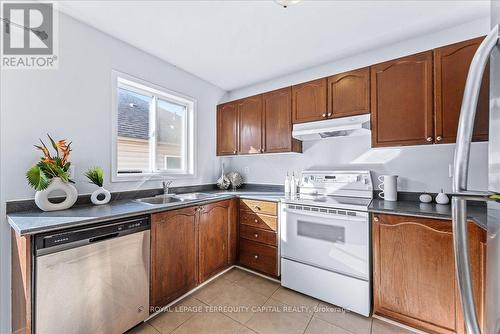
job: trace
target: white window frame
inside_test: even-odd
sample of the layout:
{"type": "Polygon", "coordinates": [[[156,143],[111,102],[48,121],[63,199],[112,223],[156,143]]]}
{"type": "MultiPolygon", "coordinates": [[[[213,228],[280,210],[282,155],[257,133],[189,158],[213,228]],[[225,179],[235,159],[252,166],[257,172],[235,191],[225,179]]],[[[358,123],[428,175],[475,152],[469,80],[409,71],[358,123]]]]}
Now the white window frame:
{"type": "MultiPolygon", "coordinates": [[[[197,103],[195,99],[185,95],[118,71],[112,69],[112,113],[111,146],[112,157],[111,162],[112,182],[158,180],[168,178],[180,179],[196,177],[196,165],[195,160],[196,152],[196,107],[197,103]],[[127,90],[134,90],[139,93],[153,97],[153,104],[157,106],[157,100],[159,99],[178,104],[185,105],[187,109],[184,128],[186,134],[183,138],[183,147],[185,158],[185,165],[180,171],[164,170],[154,172],[132,173],[118,173],[118,158],[117,154],[118,134],[118,88],[123,87],[124,85],[127,90]]],[[[154,135],[155,141],[150,141],[150,166],[155,166],[156,148],[157,144],[156,127],[156,120],[159,116],[153,112],[153,117],[149,117],[152,126],[149,127],[150,131],[150,136],[154,135]]]]}

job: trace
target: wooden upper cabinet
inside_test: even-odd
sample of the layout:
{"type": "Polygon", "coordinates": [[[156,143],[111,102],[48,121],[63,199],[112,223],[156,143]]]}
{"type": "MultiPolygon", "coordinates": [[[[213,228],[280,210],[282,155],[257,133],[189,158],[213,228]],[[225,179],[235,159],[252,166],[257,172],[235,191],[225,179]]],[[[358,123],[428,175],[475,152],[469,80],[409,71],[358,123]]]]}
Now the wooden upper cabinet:
{"type": "Polygon", "coordinates": [[[230,201],[228,200],[205,205],[200,207],[199,230],[199,281],[200,283],[217,273],[228,265],[228,229],[230,221],[229,211],[230,201]]]}
{"type": "Polygon", "coordinates": [[[327,116],[336,118],[370,113],[370,72],[368,67],[330,76],[328,79],[328,112],[327,116]]]}
{"type": "MultiPolygon", "coordinates": [[[[446,46],[434,50],[435,74],[435,83],[434,87],[435,91],[435,133],[436,143],[455,143],[458,125],[465,84],[470,64],[477,49],[484,37],[481,37],[446,46]]],[[[473,139],[477,141],[488,140],[489,114],[489,69],[485,68],[482,85],[478,102],[473,139]]]]}
{"type": "Polygon", "coordinates": [[[327,116],[327,78],[322,78],[317,80],[312,81],[292,86],[292,107],[293,123],[300,123],[325,119],[327,116]]]}
{"type": "Polygon", "coordinates": [[[238,153],[238,108],[236,102],[229,102],[218,106],[217,111],[217,155],[233,155],[238,153]]]}
{"type": "MultiPolygon", "coordinates": [[[[457,283],[455,277],[455,267],[453,249],[453,235],[450,221],[392,215],[373,214],[373,257],[374,313],[397,321],[427,332],[447,334],[456,333],[465,334],[457,283]]],[[[479,318],[482,318],[484,292],[482,288],[484,281],[486,232],[474,223],[469,223],[469,248],[474,291],[479,318]]]]}
{"type": "Polygon", "coordinates": [[[189,207],[181,209],[152,214],[151,233],[151,266],[150,303],[151,307],[162,307],[195,287],[197,283],[197,240],[196,236],[197,212],[197,207],[189,207]]]}
{"type": "Polygon", "coordinates": [[[281,89],[266,93],[262,95],[264,124],[264,153],[288,152],[292,151],[297,152],[301,151],[301,142],[292,138],[292,122],[291,93],[291,87],[281,89]]]}
{"type": "Polygon", "coordinates": [[[243,99],[237,101],[239,117],[239,153],[244,154],[254,154],[263,152],[262,137],[262,95],[259,95],[243,99]]]}
{"type": "Polygon", "coordinates": [[[378,64],[371,67],[371,103],[372,125],[372,147],[426,144],[434,143],[433,133],[433,59],[432,50],[378,64]]]}

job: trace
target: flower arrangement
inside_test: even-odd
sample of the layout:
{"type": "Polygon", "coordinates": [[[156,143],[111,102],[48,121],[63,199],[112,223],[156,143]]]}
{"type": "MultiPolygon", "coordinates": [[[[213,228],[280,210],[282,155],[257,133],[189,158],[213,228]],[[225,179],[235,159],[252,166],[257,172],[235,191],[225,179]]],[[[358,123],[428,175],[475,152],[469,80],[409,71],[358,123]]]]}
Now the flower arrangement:
{"type": "Polygon", "coordinates": [[[92,183],[98,186],[98,187],[102,187],[103,185],[104,177],[104,173],[101,167],[92,167],[88,169],[88,170],[85,174],[85,175],[90,181],[90,183],[92,183]]]}
{"type": "Polygon", "coordinates": [[[68,161],[71,150],[71,142],[67,143],[65,139],[56,141],[53,140],[51,136],[47,134],[48,137],[52,146],[55,151],[55,156],[52,155],[44,142],[40,139],[41,145],[34,145],[38,150],[42,151],[43,155],[38,163],[31,167],[26,173],[26,177],[29,185],[39,192],[47,188],[53,178],[60,178],[62,181],[67,182],[74,183],[69,177],[69,170],[72,163],[68,161]]]}

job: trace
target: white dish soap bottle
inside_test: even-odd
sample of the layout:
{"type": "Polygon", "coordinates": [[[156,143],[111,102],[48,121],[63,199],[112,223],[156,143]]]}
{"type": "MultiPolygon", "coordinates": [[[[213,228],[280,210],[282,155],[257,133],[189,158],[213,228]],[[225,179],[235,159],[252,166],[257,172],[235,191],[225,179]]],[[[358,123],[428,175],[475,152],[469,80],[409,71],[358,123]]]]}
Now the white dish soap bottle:
{"type": "Polygon", "coordinates": [[[290,185],[290,181],[289,172],[287,172],[285,179],[284,185],[284,189],[285,195],[289,195],[290,193],[291,188],[290,185]]]}

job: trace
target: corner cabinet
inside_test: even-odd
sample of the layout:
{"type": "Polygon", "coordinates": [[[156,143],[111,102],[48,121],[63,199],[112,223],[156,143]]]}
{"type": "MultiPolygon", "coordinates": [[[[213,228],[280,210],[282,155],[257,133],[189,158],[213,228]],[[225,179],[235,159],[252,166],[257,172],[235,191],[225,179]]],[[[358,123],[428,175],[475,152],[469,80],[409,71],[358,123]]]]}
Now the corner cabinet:
{"type": "Polygon", "coordinates": [[[238,155],[291,152],[302,153],[302,143],[292,138],[292,128],[291,87],[283,89],[238,100],[219,105],[217,109],[217,156],[238,155]]]}
{"type": "Polygon", "coordinates": [[[232,199],[210,203],[206,205],[190,207],[152,214],[151,233],[151,266],[150,289],[150,310],[153,312],[186,293],[207,279],[221,271],[236,261],[238,230],[237,211],[238,203],[236,199],[232,199]]]}
{"type": "MultiPolygon", "coordinates": [[[[393,215],[373,214],[373,273],[374,313],[431,333],[451,334],[453,333],[466,334],[455,274],[451,221],[393,215]]],[[[478,316],[482,320],[484,298],[485,252],[486,232],[474,223],[469,223],[469,249],[478,316]]]]}
{"type": "Polygon", "coordinates": [[[434,131],[433,124],[433,91],[432,87],[433,75],[433,59],[432,50],[371,66],[371,101],[372,123],[372,147],[426,144],[432,144],[434,131]]]}
{"type": "Polygon", "coordinates": [[[344,117],[370,113],[370,71],[368,67],[342,73],[328,77],[328,111],[327,116],[334,118],[344,117]]]}
{"type": "MultiPolygon", "coordinates": [[[[455,143],[463,95],[467,76],[471,61],[477,49],[484,38],[481,37],[439,48],[434,50],[434,60],[435,64],[434,68],[435,110],[435,133],[436,143],[455,143]]],[[[488,140],[489,116],[489,69],[488,66],[485,70],[479,97],[476,114],[476,120],[473,135],[473,141],[483,141],[488,140]]]]}

